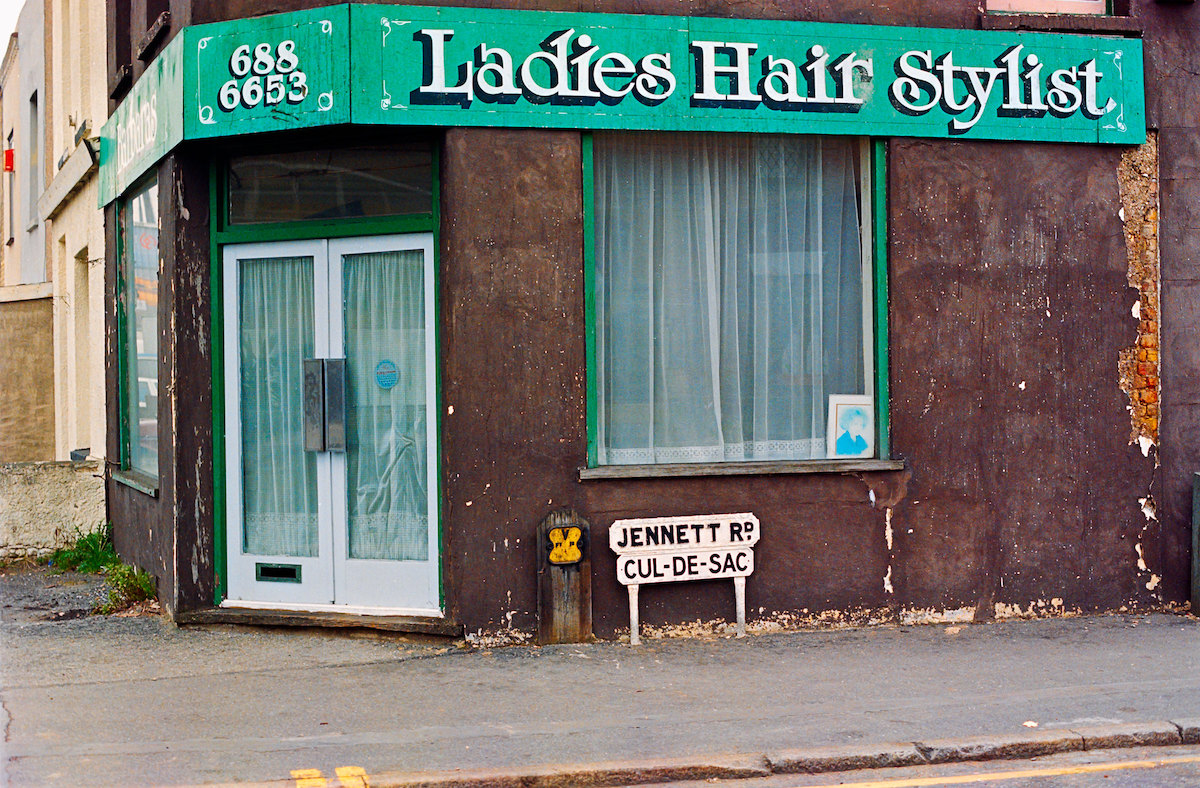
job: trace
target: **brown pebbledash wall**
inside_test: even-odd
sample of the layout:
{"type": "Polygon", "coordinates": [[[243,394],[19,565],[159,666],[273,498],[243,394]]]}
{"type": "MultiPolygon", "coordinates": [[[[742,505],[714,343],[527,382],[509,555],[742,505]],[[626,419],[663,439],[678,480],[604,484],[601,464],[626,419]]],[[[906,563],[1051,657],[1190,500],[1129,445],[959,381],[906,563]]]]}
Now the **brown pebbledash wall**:
{"type": "MultiPolygon", "coordinates": [[[[1179,65],[1200,61],[1200,6],[1134,2],[1131,17],[1145,29],[1148,118],[1160,134],[1160,443],[1145,455],[1130,439],[1129,399],[1119,379],[1121,351],[1139,343],[1118,175],[1123,149],[1106,146],[891,139],[888,160],[891,421],[893,454],[908,463],[902,472],[579,482],[576,470],[586,462],[586,385],[580,134],[568,131],[448,129],[443,135],[440,274],[445,556],[448,613],[470,632],[522,638],[536,629],[535,527],[552,510],[571,506],[592,522],[595,633],[608,638],[627,625],[624,590],[617,582],[605,531],[615,518],[753,510],[764,526],[747,595],[750,619],[786,623],[811,617],[859,620],[992,617],[1066,611],[1153,607],[1186,600],[1190,473],[1200,467],[1200,312],[1200,85],[1179,65]]],[[[178,152],[161,165],[165,291],[160,303],[164,375],[160,435],[164,472],[157,500],[110,482],[110,504],[121,550],[159,572],[176,610],[208,605],[214,588],[206,164],[210,151],[197,147],[178,152]]],[[[828,3],[655,0],[576,0],[571,2],[478,3],[493,7],[727,16],[979,28],[975,0],[828,3]]],[[[641,618],[651,627],[734,615],[730,583],[644,587],[641,618]]],[[[173,26],[324,4],[308,2],[173,1],[173,26]]]]}

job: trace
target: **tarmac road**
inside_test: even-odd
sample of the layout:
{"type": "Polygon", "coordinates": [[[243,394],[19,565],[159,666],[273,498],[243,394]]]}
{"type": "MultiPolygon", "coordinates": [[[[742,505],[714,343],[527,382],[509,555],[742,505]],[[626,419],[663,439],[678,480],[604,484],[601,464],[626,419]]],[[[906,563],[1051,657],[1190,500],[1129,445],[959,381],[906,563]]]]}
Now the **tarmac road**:
{"type": "Polygon", "coordinates": [[[474,650],[449,645],[306,631],[217,628],[180,630],[159,617],[56,616],[58,611],[86,609],[72,595],[78,578],[6,571],[0,575],[0,665],[4,731],[4,776],[8,785],[179,785],[276,780],[291,786],[293,771],[316,770],[331,778],[339,767],[361,768],[372,786],[412,783],[414,773],[469,776],[479,784],[521,784],[522,775],[574,772],[579,780],[602,776],[608,785],[668,758],[685,765],[740,758],[750,769],[716,774],[767,774],[762,766],[778,753],[816,748],[839,752],[899,741],[916,757],[913,741],[927,742],[919,753],[971,753],[957,744],[967,737],[1050,737],[1079,743],[1105,726],[1121,725],[1126,747],[1138,731],[1177,744],[1183,731],[1200,732],[1200,621],[1183,615],[1115,616],[999,623],[964,627],[920,626],[775,634],[736,639],[647,640],[637,649],[622,643],[474,650]],[[46,594],[62,597],[47,607],[46,594]]]}

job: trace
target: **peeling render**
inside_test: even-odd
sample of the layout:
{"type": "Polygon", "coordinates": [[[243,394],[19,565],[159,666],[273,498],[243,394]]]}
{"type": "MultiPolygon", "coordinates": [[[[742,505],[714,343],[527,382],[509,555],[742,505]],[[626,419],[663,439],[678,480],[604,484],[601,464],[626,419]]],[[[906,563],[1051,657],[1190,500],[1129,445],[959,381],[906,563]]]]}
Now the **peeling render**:
{"type": "MultiPolygon", "coordinates": [[[[974,623],[976,616],[976,607],[967,607],[942,609],[902,607],[897,609],[887,608],[862,608],[847,610],[832,610],[764,613],[760,609],[760,618],[748,620],[746,629],[749,634],[764,634],[793,631],[833,630],[882,625],[914,626],[919,625],[960,625],[974,623]]],[[[707,637],[733,637],[737,626],[720,617],[707,620],[701,619],[665,626],[641,625],[642,639],[661,639],[707,637]]],[[[998,603],[994,604],[994,617],[997,621],[1076,617],[1084,614],[1084,609],[1067,606],[1062,598],[1032,600],[1027,605],[998,603]]],[[[617,630],[618,639],[628,642],[628,628],[617,630]]],[[[1125,607],[1119,612],[1130,612],[1131,608],[1125,607]]]]}
{"type": "MultiPolygon", "coordinates": [[[[977,621],[976,607],[938,608],[901,607],[897,608],[867,608],[768,612],[762,608],[758,609],[759,618],[747,620],[746,630],[748,634],[766,634],[782,632],[834,630],[883,625],[915,626],[920,625],[962,625],[977,621]]],[[[709,637],[734,637],[737,625],[720,617],[705,620],[701,618],[668,625],[641,624],[642,639],[663,639],[709,637]]],[[[993,604],[994,621],[1075,617],[1084,615],[1085,610],[1076,606],[1068,606],[1061,597],[1038,599],[1024,604],[998,602],[993,604]]],[[[468,645],[486,648],[533,643],[533,633],[510,629],[481,630],[466,635],[468,645]]],[[[1135,604],[1122,606],[1118,612],[1146,612],[1175,608],[1158,606],[1144,607],[1135,604]]],[[[628,627],[616,629],[617,639],[628,643],[628,627]]],[[[1156,574],[1151,579],[1156,586],[1160,580],[1156,574]]]]}
{"type": "Polygon", "coordinates": [[[468,645],[481,648],[489,648],[531,644],[534,640],[534,633],[521,630],[507,629],[485,630],[481,629],[465,634],[465,640],[468,645]]]}
{"type": "MultiPolygon", "coordinates": [[[[1145,458],[1157,447],[1162,414],[1160,400],[1160,363],[1158,353],[1161,341],[1159,316],[1160,266],[1159,239],[1159,149],[1157,132],[1150,130],[1146,144],[1126,150],[1117,169],[1122,205],[1119,214],[1123,224],[1127,255],[1127,280],[1130,287],[1137,290],[1138,297],[1129,310],[1137,323],[1136,343],[1120,352],[1118,367],[1121,389],[1128,395],[1131,426],[1129,441],[1138,445],[1145,458]]],[[[1137,572],[1146,577],[1143,586],[1161,600],[1161,577],[1148,565],[1145,544],[1157,542],[1159,525],[1156,501],[1148,489],[1146,495],[1137,499],[1145,520],[1140,529],[1135,547],[1137,572]]],[[[1154,460],[1155,468],[1159,460],[1156,450],[1154,460]]]]}
{"type": "Polygon", "coordinates": [[[1150,447],[1157,444],[1161,414],[1159,402],[1159,364],[1158,349],[1160,345],[1159,306],[1159,153],[1157,132],[1151,131],[1145,144],[1128,150],[1123,154],[1118,170],[1118,176],[1122,205],[1119,215],[1123,224],[1128,260],[1127,278],[1130,287],[1137,290],[1138,297],[1131,307],[1131,315],[1139,324],[1136,344],[1121,351],[1118,366],[1120,385],[1130,398],[1131,433],[1129,440],[1140,444],[1143,454],[1148,456],[1150,447]]]}

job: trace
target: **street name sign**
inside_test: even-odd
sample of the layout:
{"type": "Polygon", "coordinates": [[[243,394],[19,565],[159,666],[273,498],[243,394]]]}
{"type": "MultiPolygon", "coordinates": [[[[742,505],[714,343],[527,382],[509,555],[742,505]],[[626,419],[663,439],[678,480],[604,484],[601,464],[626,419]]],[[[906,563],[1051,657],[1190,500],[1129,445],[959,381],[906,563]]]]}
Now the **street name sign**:
{"type": "Polygon", "coordinates": [[[617,580],[628,588],[630,611],[630,643],[635,646],[640,642],[638,602],[640,584],[719,579],[733,579],[735,587],[738,636],[745,635],[745,580],[754,570],[753,548],[760,538],[760,523],[753,513],[735,513],[618,520],[609,528],[609,546],[617,555],[617,580]]]}

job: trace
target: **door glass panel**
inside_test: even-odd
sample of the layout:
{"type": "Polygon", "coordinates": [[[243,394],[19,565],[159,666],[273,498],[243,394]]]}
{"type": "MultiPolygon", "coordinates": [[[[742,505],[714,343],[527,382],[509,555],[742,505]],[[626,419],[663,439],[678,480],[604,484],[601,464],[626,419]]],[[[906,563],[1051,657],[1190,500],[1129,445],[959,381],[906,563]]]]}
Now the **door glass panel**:
{"type": "Polygon", "coordinates": [[[415,141],[385,146],[348,147],[290,152],[271,152],[235,157],[229,163],[229,222],[237,224],[342,218],[426,214],[432,212],[432,149],[426,141],[415,141]]]}
{"type": "Polygon", "coordinates": [[[303,449],[302,360],[314,357],[313,261],[312,257],[286,257],[240,260],[240,388],[244,530],[244,552],[258,555],[317,556],[318,538],[317,473],[316,455],[303,449]]]}
{"type": "Polygon", "coordinates": [[[347,474],[348,552],[352,559],[428,560],[427,443],[423,254],[420,250],[344,255],[344,344],[347,363],[347,474]]]}

